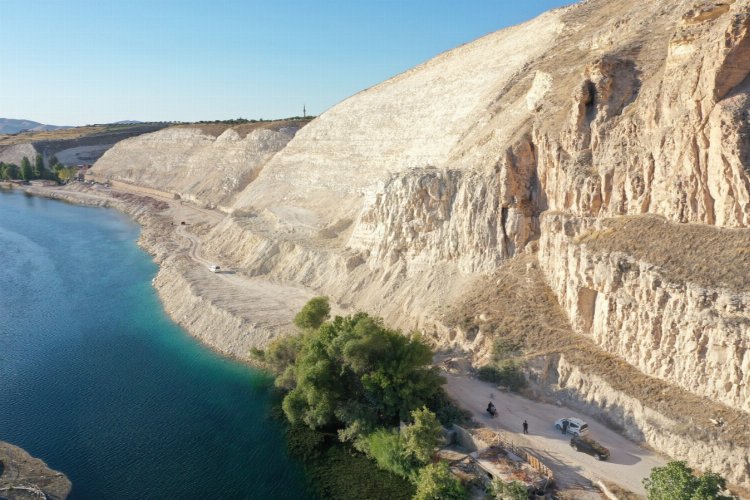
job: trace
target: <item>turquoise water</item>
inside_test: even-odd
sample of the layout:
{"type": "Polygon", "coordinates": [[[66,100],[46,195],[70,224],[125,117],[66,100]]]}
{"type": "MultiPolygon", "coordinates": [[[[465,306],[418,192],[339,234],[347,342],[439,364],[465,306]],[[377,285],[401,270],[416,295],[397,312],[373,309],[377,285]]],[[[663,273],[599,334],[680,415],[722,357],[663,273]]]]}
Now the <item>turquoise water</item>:
{"type": "Polygon", "coordinates": [[[270,380],[264,375],[213,354],[188,336],[165,315],[150,283],[158,268],[135,243],[139,228],[117,211],[82,207],[0,191],[0,439],[18,445],[69,476],[74,485],[71,499],[175,499],[306,498],[300,466],[286,455],[279,425],[269,417],[270,380]]]}

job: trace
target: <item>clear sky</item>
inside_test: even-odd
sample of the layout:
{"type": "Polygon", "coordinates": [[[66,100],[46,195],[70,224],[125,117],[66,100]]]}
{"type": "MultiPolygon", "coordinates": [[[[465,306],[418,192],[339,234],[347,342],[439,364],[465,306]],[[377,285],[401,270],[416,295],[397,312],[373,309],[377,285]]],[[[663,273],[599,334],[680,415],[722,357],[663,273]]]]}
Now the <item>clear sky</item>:
{"type": "Polygon", "coordinates": [[[0,0],[0,117],[29,119],[49,124],[78,125],[126,120],[157,121],[189,121],[238,118],[276,118],[300,115],[304,103],[309,113],[316,115],[349,96],[454,47],[494,31],[528,20],[548,9],[570,4],[571,0],[109,0],[0,0]]]}

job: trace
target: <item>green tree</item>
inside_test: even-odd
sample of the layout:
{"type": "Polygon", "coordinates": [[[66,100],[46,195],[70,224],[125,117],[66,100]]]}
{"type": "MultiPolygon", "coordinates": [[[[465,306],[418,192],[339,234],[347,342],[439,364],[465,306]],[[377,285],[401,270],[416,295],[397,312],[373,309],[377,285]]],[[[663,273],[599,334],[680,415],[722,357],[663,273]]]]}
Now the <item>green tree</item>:
{"type": "Polygon", "coordinates": [[[417,489],[413,500],[463,500],[468,498],[468,494],[463,486],[457,478],[453,476],[448,467],[444,462],[434,464],[430,464],[420,470],[416,483],[417,489]]]}
{"type": "Polygon", "coordinates": [[[49,160],[49,164],[50,168],[54,168],[56,165],[60,164],[59,159],[54,155],[52,156],[51,156],[49,160]]]}
{"type": "Polygon", "coordinates": [[[316,297],[307,302],[300,312],[294,317],[294,324],[300,328],[304,329],[309,328],[319,328],[323,322],[329,318],[330,310],[329,300],[328,297],[320,296],[321,297],[316,297]]]}
{"type": "Polygon", "coordinates": [[[491,496],[499,500],[527,500],[529,495],[527,487],[523,484],[517,481],[505,482],[498,480],[492,482],[491,491],[491,496]]]}
{"type": "Polygon", "coordinates": [[[670,461],[665,466],[653,468],[649,477],[643,480],[648,500],[671,500],[675,499],[694,500],[732,500],[731,496],[721,495],[726,488],[726,480],[713,472],[708,472],[700,476],[694,475],[693,470],[683,461],[670,461]]]}
{"type": "MultiPolygon", "coordinates": [[[[66,167],[60,168],[55,168],[55,172],[58,179],[62,182],[66,182],[73,178],[76,174],[76,170],[74,168],[66,167]]],[[[54,167],[57,167],[61,164],[58,164],[54,167]]]]}
{"type": "Polygon", "coordinates": [[[30,162],[27,156],[23,156],[21,163],[19,173],[20,178],[24,180],[29,180],[33,179],[33,170],[30,162]]]}
{"type": "Polygon", "coordinates": [[[368,456],[375,460],[379,468],[383,469],[405,478],[413,478],[416,472],[416,464],[411,460],[407,451],[404,446],[404,442],[397,432],[381,428],[367,436],[364,440],[364,450],[368,456]]]}
{"type": "Polygon", "coordinates": [[[45,170],[43,156],[40,154],[38,152],[35,158],[35,163],[33,169],[34,177],[37,178],[43,177],[45,170]]]}
{"type": "Polygon", "coordinates": [[[19,179],[19,167],[15,164],[11,163],[9,164],[5,164],[5,168],[3,174],[3,178],[7,180],[14,179],[19,179]]]}
{"type": "Polygon", "coordinates": [[[413,423],[407,426],[403,429],[401,434],[404,442],[404,446],[407,453],[423,464],[430,462],[434,454],[434,451],[442,435],[442,427],[438,421],[434,413],[425,407],[411,411],[413,423]]]}
{"type": "Polygon", "coordinates": [[[396,426],[400,420],[407,420],[411,410],[426,404],[440,392],[443,380],[430,365],[433,354],[417,334],[406,336],[399,331],[386,328],[380,319],[371,317],[364,313],[358,313],[352,316],[342,317],[338,316],[331,321],[323,323],[316,329],[309,329],[302,335],[299,348],[284,384],[292,389],[284,398],[282,406],[289,420],[294,423],[301,421],[312,428],[330,426],[346,428],[340,437],[353,440],[372,431],[379,426],[396,426]]]}

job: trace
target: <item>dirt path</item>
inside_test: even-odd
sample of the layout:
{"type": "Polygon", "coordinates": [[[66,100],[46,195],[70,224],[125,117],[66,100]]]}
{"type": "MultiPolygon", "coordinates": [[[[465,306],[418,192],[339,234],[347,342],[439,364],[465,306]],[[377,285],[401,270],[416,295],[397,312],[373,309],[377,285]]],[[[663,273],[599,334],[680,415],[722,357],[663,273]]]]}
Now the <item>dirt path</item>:
{"type": "Polygon", "coordinates": [[[533,401],[498,390],[494,385],[464,376],[445,374],[447,380],[446,391],[461,406],[472,412],[474,419],[486,427],[506,431],[516,444],[527,447],[538,455],[554,471],[556,480],[561,487],[587,486],[591,481],[602,480],[611,481],[637,494],[645,495],[642,479],[648,476],[652,468],[666,463],[666,459],[642,448],[590,418],[580,415],[566,408],[533,401]],[[590,425],[590,436],[610,450],[611,456],[608,461],[598,462],[593,456],[575,451],[569,445],[569,439],[554,428],[554,420],[569,416],[580,416],[590,425]],[[499,411],[498,418],[491,419],[484,410],[491,399],[499,411]],[[522,435],[522,422],[526,419],[529,425],[529,435],[522,435]]]}

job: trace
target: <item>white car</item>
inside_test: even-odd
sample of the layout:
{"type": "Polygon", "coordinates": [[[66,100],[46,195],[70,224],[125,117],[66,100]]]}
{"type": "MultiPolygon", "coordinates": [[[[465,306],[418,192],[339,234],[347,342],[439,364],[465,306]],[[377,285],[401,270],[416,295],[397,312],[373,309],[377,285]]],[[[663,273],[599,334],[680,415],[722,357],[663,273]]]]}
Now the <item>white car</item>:
{"type": "Polygon", "coordinates": [[[589,430],[588,424],[581,420],[572,416],[567,418],[561,418],[555,422],[555,428],[561,431],[564,429],[566,434],[570,434],[576,436],[582,436],[587,434],[589,430]]]}
{"type": "Polygon", "coordinates": [[[210,266],[209,265],[209,270],[214,273],[219,273],[221,270],[220,266],[215,264],[210,266]]]}

